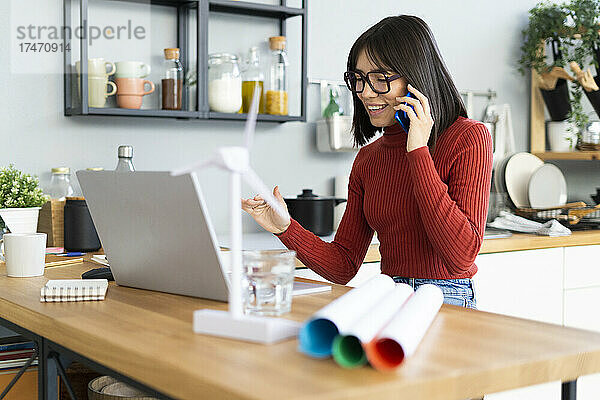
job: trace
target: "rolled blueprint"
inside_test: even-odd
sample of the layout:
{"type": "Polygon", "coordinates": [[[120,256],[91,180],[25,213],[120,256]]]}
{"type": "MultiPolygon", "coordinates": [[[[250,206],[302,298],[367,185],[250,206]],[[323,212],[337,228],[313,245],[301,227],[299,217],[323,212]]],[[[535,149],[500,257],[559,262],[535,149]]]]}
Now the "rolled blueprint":
{"type": "Polygon", "coordinates": [[[332,355],[332,344],[334,339],[339,333],[347,330],[360,318],[365,314],[371,312],[395,286],[393,279],[387,275],[379,274],[358,287],[343,295],[315,313],[302,327],[299,333],[299,350],[312,357],[323,358],[332,355]]]}
{"type": "Polygon", "coordinates": [[[373,340],[366,344],[365,349],[368,360],[372,366],[379,370],[391,370],[400,365],[405,358],[412,355],[423,338],[438,312],[443,302],[443,294],[440,288],[431,284],[427,284],[418,288],[415,292],[406,302],[390,322],[373,340]]]}
{"type": "Polygon", "coordinates": [[[334,338],[332,352],[334,360],[341,366],[347,368],[353,368],[361,366],[367,363],[367,358],[363,346],[370,342],[391,321],[408,299],[414,292],[412,287],[406,284],[396,284],[396,287],[386,294],[376,306],[371,311],[366,313],[351,326],[347,330],[341,331],[339,335],[334,338]]]}

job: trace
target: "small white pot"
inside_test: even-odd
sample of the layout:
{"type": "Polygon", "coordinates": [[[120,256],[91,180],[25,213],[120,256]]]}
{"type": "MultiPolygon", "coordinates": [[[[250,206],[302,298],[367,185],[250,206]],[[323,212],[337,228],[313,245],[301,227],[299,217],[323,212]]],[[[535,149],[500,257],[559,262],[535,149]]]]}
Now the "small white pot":
{"type": "Polygon", "coordinates": [[[567,121],[547,121],[546,126],[548,141],[549,139],[550,150],[554,152],[567,152],[575,150],[577,128],[573,127],[570,132],[569,129],[572,125],[567,121]]]}
{"type": "Polygon", "coordinates": [[[38,220],[40,207],[30,207],[28,208],[8,208],[0,209],[0,216],[8,228],[12,233],[23,233],[27,234],[32,233],[36,233],[37,231],[38,220]]]}

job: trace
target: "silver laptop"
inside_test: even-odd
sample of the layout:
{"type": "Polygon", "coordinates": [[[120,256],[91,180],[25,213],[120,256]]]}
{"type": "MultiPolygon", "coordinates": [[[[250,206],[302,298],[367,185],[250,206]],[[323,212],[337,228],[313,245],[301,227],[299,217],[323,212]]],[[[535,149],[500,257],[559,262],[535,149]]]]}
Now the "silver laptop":
{"type": "Polygon", "coordinates": [[[168,172],[77,171],[77,176],[108,261],[117,284],[126,286],[225,301],[228,294],[226,276],[221,266],[217,239],[209,218],[199,184],[194,175],[170,176],[168,172]]]}

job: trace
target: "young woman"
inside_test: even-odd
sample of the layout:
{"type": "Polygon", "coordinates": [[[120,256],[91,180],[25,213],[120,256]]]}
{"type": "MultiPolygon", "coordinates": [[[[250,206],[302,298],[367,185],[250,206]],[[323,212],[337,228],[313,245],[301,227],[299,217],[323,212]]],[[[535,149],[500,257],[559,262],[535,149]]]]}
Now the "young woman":
{"type": "MultiPolygon", "coordinates": [[[[280,217],[258,196],[242,201],[242,207],[265,229],[277,235],[284,245],[296,251],[299,259],[316,273],[333,282],[344,284],[354,277],[362,263],[374,232],[379,236],[382,272],[416,288],[424,283],[434,283],[442,289],[446,303],[475,308],[476,302],[472,279],[477,270],[474,260],[481,247],[488,205],[492,163],[491,136],[482,123],[467,119],[464,105],[441,56],[432,33],[424,21],[417,17],[403,15],[383,19],[360,36],[351,48],[344,77],[354,101],[353,133],[357,145],[366,145],[377,131],[383,128],[383,136],[360,149],[355,159],[350,176],[346,210],[333,242],[327,243],[303,228],[293,219],[280,217]],[[396,110],[407,112],[410,123],[407,133],[395,119],[396,110]]],[[[276,186],[273,195],[286,205],[276,186]]]]}

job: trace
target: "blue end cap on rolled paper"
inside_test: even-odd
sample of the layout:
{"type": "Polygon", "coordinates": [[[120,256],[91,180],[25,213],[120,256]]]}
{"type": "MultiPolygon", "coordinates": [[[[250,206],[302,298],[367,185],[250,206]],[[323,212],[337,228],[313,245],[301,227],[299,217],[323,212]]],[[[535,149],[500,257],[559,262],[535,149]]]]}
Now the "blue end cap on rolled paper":
{"type": "Polygon", "coordinates": [[[303,353],[316,358],[325,358],[331,356],[332,352],[332,346],[334,338],[338,335],[339,331],[335,324],[329,320],[320,318],[312,320],[306,323],[301,329],[298,336],[299,340],[299,350],[303,353]]]}

